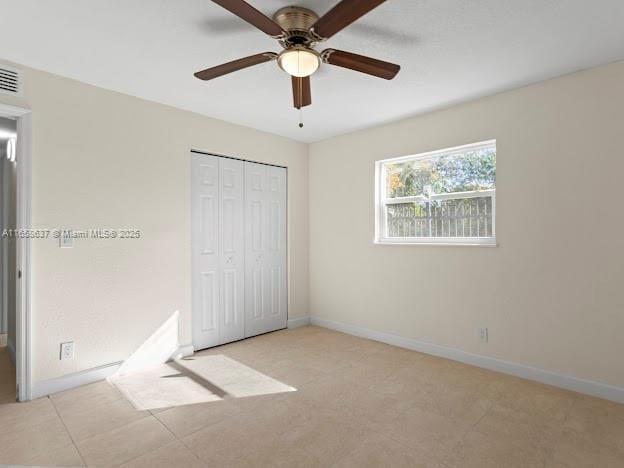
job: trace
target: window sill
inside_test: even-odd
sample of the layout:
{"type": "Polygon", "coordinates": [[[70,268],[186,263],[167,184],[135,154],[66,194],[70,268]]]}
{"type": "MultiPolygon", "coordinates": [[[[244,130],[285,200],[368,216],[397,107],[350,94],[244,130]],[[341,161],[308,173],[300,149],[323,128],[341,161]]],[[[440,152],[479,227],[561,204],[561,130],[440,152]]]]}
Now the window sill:
{"type": "Polygon", "coordinates": [[[375,239],[373,244],[380,245],[421,246],[442,246],[446,247],[450,246],[465,247],[498,247],[498,244],[495,238],[481,239],[465,239],[459,240],[439,239],[425,239],[416,241],[408,239],[398,239],[400,238],[389,239],[383,238],[385,239],[375,239]]]}

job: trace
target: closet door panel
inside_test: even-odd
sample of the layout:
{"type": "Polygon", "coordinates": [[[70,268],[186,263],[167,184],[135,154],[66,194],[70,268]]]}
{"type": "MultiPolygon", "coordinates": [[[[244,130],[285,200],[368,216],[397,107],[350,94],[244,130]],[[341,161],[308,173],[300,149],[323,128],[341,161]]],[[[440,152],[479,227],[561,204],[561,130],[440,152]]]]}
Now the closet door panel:
{"type": "Polygon", "coordinates": [[[267,227],[268,237],[267,250],[265,256],[265,264],[269,278],[266,285],[266,294],[269,299],[267,314],[267,326],[273,329],[284,328],[287,324],[287,303],[286,246],[286,169],[272,166],[267,166],[267,187],[268,223],[267,227]]]}
{"type": "Polygon", "coordinates": [[[246,217],[248,224],[246,228],[246,285],[246,336],[251,336],[285,327],[287,318],[286,303],[286,221],[285,217],[286,201],[285,194],[286,169],[252,163],[245,163],[246,193],[245,191],[246,217]]]}
{"type": "Polygon", "coordinates": [[[221,251],[219,256],[220,260],[220,289],[221,293],[219,342],[222,344],[244,338],[244,266],[245,262],[244,241],[244,165],[242,161],[224,158],[220,158],[219,165],[220,205],[219,230],[221,251]]]}
{"type": "Polygon", "coordinates": [[[258,164],[253,164],[245,162],[245,227],[246,249],[245,276],[245,336],[252,336],[258,334],[257,330],[262,322],[265,312],[265,269],[263,263],[263,256],[266,244],[265,227],[266,221],[265,217],[266,205],[264,198],[266,179],[266,166],[258,164]]]}
{"type": "Polygon", "coordinates": [[[193,344],[198,349],[217,345],[219,340],[219,311],[220,305],[219,282],[219,232],[218,228],[219,206],[219,162],[216,157],[203,155],[194,155],[191,162],[192,172],[191,178],[192,184],[192,297],[193,321],[193,344]]]}

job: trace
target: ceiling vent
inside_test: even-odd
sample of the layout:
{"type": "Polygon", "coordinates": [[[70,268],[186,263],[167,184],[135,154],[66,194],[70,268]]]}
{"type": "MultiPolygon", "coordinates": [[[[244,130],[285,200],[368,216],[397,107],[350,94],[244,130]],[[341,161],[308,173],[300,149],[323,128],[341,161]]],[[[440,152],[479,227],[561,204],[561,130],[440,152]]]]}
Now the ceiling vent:
{"type": "Polygon", "coordinates": [[[8,94],[17,96],[21,96],[21,90],[22,80],[21,73],[17,70],[5,67],[6,66],[0,66],[0,93],[4,94],[8,94]]]}

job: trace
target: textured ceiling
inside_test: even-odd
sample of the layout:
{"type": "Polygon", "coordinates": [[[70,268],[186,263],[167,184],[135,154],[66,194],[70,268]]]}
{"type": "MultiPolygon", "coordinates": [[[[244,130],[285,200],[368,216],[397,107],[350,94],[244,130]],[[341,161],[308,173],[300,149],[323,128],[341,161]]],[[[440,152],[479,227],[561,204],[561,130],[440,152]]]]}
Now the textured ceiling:
{"type": "MultiPolygon", "coordinates": [[[[390,82],[326,65],[312,77],[313,106],[303,110],[305,128],[298,128],[298,111],[293,109],[289,77],[279,70],[274,61],[208,82],[201,82],[191,75],[197,70],[259,52],[279,50],[278,43],[208,0],[0,0],[0,58],[23,64],[100,86],[307,142],[371,126],[588,67],[624,59],[624,0],[390,0],[321,46],[338,48],[398,63],[404,68],[395,80],[390,82]]],[[[337,0],[249,0],[268,16],[279,8],[294,3],[324,14],[337,0]]]]}

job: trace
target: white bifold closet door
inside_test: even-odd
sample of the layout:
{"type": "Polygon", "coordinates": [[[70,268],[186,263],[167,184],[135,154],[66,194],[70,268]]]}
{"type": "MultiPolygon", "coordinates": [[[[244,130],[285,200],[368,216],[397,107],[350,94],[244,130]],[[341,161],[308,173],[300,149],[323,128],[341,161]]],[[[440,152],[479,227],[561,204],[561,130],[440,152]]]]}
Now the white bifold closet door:
{"type": "Polygon", "coordinates": [[[287,327],[286,226],[286,170],[283,168],[246,162],[245,167],[246,244],[245,281],[245,336],[251,336],[287,327]]]}
{"type": "Polygon", "coordinates": [[[202,349],[285,327],[287,319],[286,234],[286,169],[203,154],[192,153],[192,290],[193,342],[195,349],[202,349]]]}

